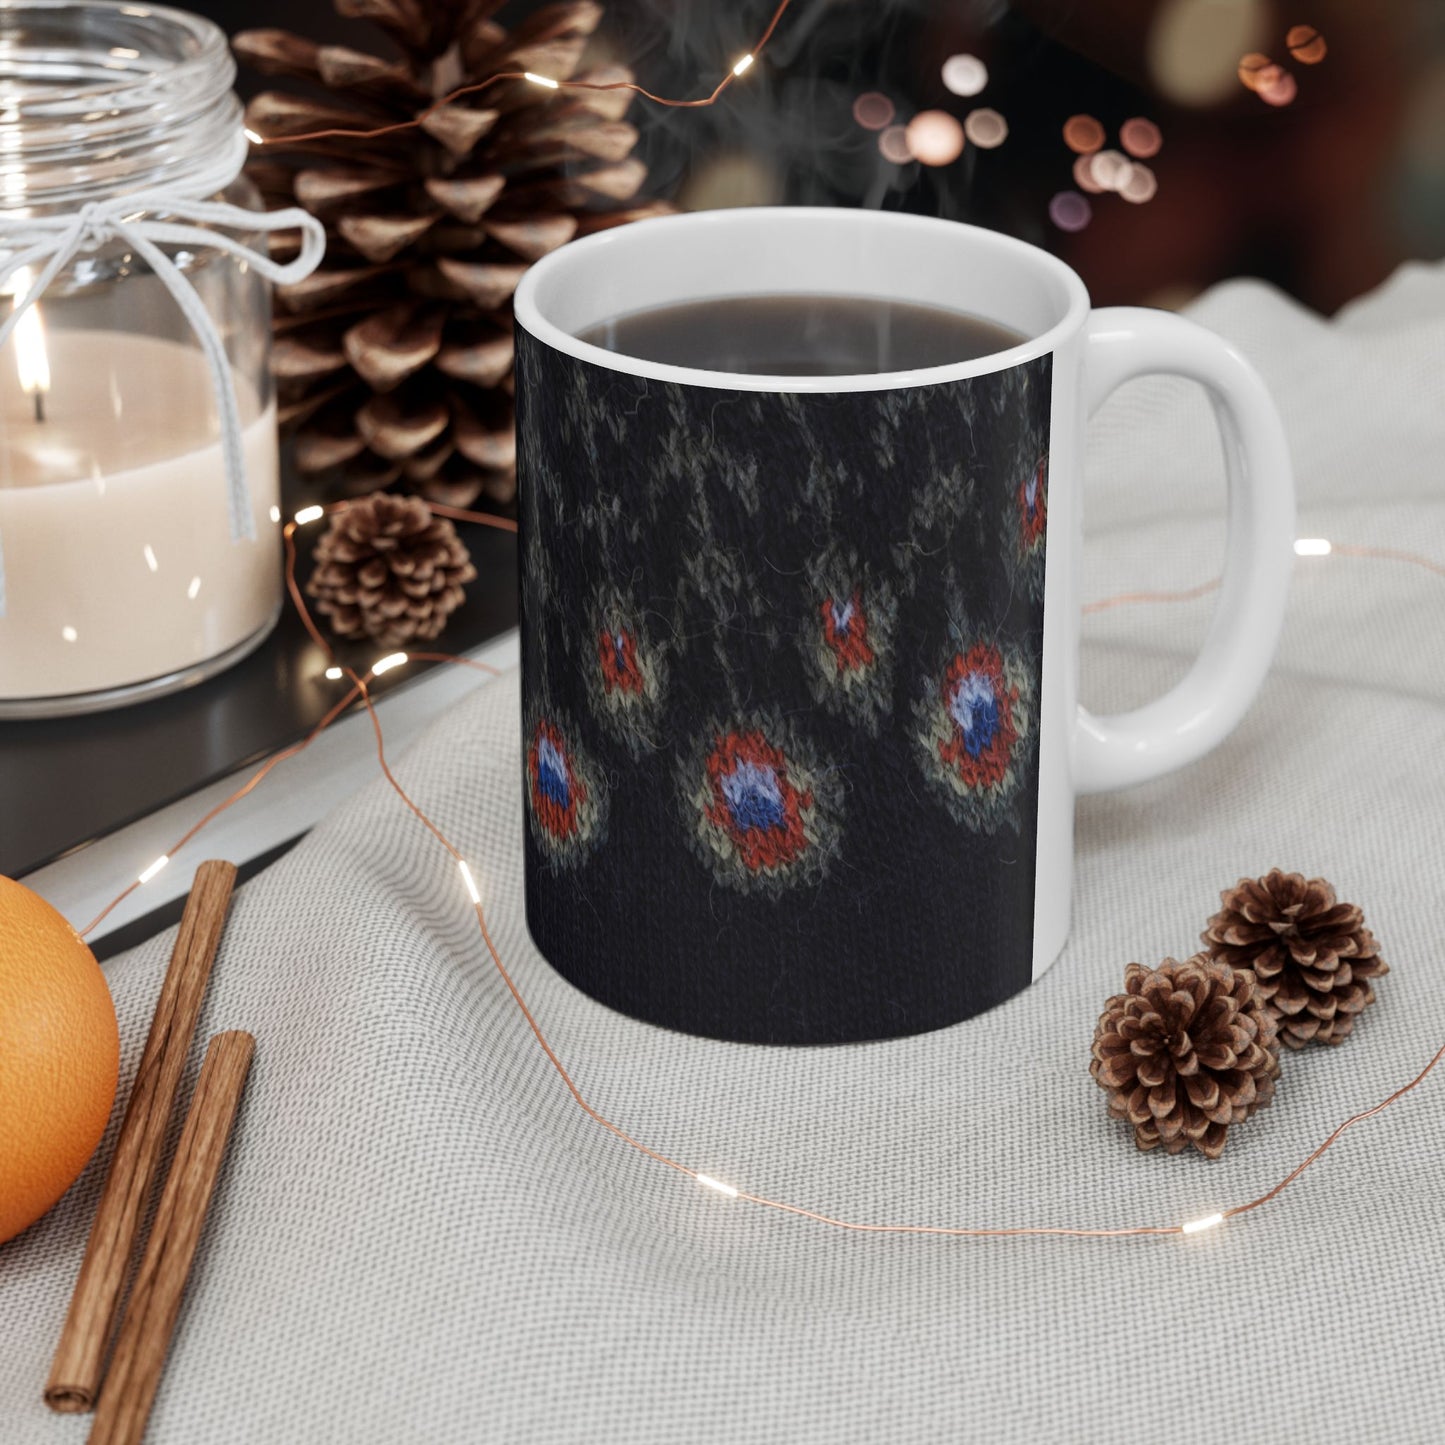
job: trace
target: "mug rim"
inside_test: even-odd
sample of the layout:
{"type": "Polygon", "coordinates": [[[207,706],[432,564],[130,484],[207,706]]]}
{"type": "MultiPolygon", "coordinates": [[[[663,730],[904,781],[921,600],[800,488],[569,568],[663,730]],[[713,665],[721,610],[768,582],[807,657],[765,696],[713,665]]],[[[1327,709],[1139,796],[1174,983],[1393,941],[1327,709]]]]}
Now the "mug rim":
{"type": "Polygon", "coordinates": [[[708,210],[642,219],[569,242],[534,263],[524,274],[513,299],[515,321],[541,343],[579,360],[614,371],[660,381],[725,390],[812,393],[876,391],[944,383],[1003,370],[1053,352],[1081,327],[1092,305],[1081,277],[1061,259],[1027,242],[971,224],[935,217],[837,207],[773,206],[708,210]],[[964,361],[902,371],[832,375],[773,375],[709,370],[647,360],[587,343],[544,315],[537,293],[557,274],[595,260],[609,249],[623,249],[662,226],[682,232],[767,225],[781,216],[896,230],[964,232],[957,244],[985,249],[1040,270],[1061,286],[1068,299],[1064,313],[1051,325],[1015,346],[964,361]]]}

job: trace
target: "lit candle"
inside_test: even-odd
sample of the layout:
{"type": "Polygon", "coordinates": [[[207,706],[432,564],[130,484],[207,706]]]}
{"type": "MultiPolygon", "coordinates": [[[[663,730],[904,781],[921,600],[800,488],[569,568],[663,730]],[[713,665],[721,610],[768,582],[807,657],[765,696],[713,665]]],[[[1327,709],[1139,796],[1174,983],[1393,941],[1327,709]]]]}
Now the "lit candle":
{"type": "MultiPolygon", "coordinates": [[[[47,349],[40,305],[36,302],[19,317],[13,337],[19,382],[23,393],[33,399],[35,422],[43,422],[45,418],[44,401],[50,387],[50,375],[47,349]]],[[[32,283],[29,267],[21,267],[11,280],[10,293],[18,303],[28,292],[32,283]]]]}
{"type": "Polygon", "coordinates": [[[243,450],[257,540],[232,542],[212,377],[199,350],[176,342],[122,331],[46,331],[37,304],[25,313],[12,339],[15,365],[0,367],[0,541],[7,571],[7,611],[0,619],[0,709],[8,702],[91,693],[171,676],[263,637],[277,614],[279,601],[278,468],[274,402],[262,408],[253,390],[238,376],[243,450]]]}

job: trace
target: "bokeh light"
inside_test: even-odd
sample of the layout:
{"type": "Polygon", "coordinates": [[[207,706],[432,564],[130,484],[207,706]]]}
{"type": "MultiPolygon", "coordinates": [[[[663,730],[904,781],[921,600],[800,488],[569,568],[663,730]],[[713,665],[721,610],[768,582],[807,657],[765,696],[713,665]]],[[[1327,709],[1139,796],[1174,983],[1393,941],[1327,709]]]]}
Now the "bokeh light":
{"type": "Polygon", "coordinates": [[[1276,66],[1278,74],[1257,86],[1257,95],[1271,106],[1281,107],[1289,105],[1297,96],[1297,82],[1292,74],[1276,66]]]}
{"type": "Polygon", "coordinates": [[[893,121],[895,113],[895,105],[889,97],[879,92],[867,92],[856,97],[852,109],[853,117],[858,125],[868,130],[881,131],[893,121]]]}
{"type": "Polygon", "coordinates": [[[1300,63],[1308,65],[1316,64],[1323,60],[1328,52],[1324,38],[1314,26],[1303,24],[1291,26],[1286,37],[1286,43],[1294,59],[1300,63]]]}
{"type": "Polygon", "coordinates": [[[1063,135],[1066,145],[1078,154],[1089,154],[1099,149],[1104,143],[1106,136],[1104,128],[1097,119],[1089,115],[1079,114],[1070,117],[1063,126],[1063,135]]]}
{"type": "Polygon", "coordinates": [[[979,108],[970,112],[964,119],[964,133],[969,143],[981,149],[992,149],[1002,145],[1008,135],[1008,126],[1004,117],[996,110],[989,108],[979,108]]]}
{"type": "Polygon", "coordinates": [[[1257,94],[1261,94],[1279,86],[1286,73],[1283,67],[1271,62],[1262,67],[1254,73],[1252,88],[1257,94]]]}
{"type": "Polygon", "coordinates": [[[1102,193],[1104,188],[1096,183],[1093,178],[1092,171],[1093,155],[1081,155],[1076,158],[1073,167],[1073,176],[1075,183],[1081,191],[1096,194],[1102,193]]]}
{"type": "Polygon", "coordinates": [[[1086,197],[1076,191],[1066,190],[1056,194],[1049,203],[1049,218],[1058,228],[1067,232],[1078,232],[1085,228],[1092,218],[1092,209],[1086,197]]]}
{"type": "Polygon", "coordinates": [[[965,142],[964,128],[956,118],[948,112],[934,109],[920,112],[909,121],[905,131],[906,146],[911,155],[925,165],[936,167],[948,165],[957,159],[963,150],[965,142]]]}
{"type": "Polygon", "coordinates": [[[913,159],[905,127],[892,124],[882,131],[878,140],[879,150],[886,159],[897,164],[903,164],[913,159]]]}
{"type": "Polygon", "coordinates": [[[1137,204],[1146,203],[1154,197],[1158,188],[1157,177],[1149,166],[1137,162],[1130,165],[1130,174],[1118,189],[1121,196],[1127,201],[1137,204]]]}
{"type": "Polygon", "coordinates": [[[1112,149],[1099,151],[1090,158],[1090,174],[1096,185],[1106,191],[1120,191],[1127,185],[1134,167],[1122,152],[1112,149]]]}
{"type": "Polygon", "coordinates": [[[1208,107],[1226,98],[1234,87],[1241,54],[1257,49],[1271,29],[1270,7],[1261,0],[1162,0],[1151,23],[1146,46],[1146,62],[1157,88],[1169,99],[1181,105],[1208,107]]]}
{"type": "Polygon", "coordinates": [[[988,81],[988,71],[983,61],[970,54],[955,54],[947,59],[942,66],[941,75],[944,86],[953,94],[966,97],[976,96],[984,89],[988,81]]]}
{"type": "Polygon", "coordinates": [[[1261,76],[1268,70],[1278,69],[1267,55],[1260,52],[1248,52],[1240,58],[1237,70],[1238,79],[1247,89],[1256,90],[1261,76]]]}
{"type": "Polygon", "coordinates": [[[1120,140],[1123,150],[1133,157],[1143,159],[1157,155],[1162,146],[1162,135],[1157,125],[1145,118],[1135,117],[1124,121],[1120,128],[1120,140]]]}

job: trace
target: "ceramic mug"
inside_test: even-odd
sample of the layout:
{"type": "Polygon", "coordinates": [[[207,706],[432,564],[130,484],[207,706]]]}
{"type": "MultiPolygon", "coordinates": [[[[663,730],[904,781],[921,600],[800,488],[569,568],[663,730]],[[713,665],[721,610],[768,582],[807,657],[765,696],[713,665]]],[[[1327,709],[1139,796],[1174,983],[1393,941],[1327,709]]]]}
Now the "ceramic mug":
{"type": "Polygon", "coordinates": [[[1000,234],[940,220],[864,211],[757,207],[646,220],[565,245],[530,268],[516,293],[526,911],[533,940],[555,969],[593,998],[638,1018],[713,1038],[793,1044],[861,1040],[924,1032],[974,1015],[1023,989],[1057,957],[1068,933],[1075,795],[1143,782],[1200,757],[1235,727],[1265,675],[1281,625],[1292,553],[1293,493],[1283,430],[1260,378],[1226,341],[1173,314],[1130,308],[1092,311],[1083,282],[1056,257],[1000,234]],[[1164,697],[1122,716],[1092,716],[1077,704],[1082,475],[1086,418],[1124,380],[1157,371],[1189,377],[1208,388],[1223,434],[1229,481],[1229,549],[1212,627],[1192,671],[1164,697]],[[986,316],[1026,339],[994,355],[920,370],[850,376],[751,376],[652,363],[579,341],[588,327],[629,312],[714,298],[791,293],[889,298],[986,316]]]}

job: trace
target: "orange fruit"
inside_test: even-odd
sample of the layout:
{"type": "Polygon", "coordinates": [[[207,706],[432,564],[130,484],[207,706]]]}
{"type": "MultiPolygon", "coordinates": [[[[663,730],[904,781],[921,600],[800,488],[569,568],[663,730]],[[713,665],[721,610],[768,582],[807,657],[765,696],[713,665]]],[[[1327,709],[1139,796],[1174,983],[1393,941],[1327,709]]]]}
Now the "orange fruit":
{"type": "Polygon", "coordinates": [[[0,876],[0,1243],[19,1233],[53,1206],[82,1171],[104,1133],[115,1095],[119,1060],[119,1032],[107,983],[90,950],[63,917],[41,897],[16,882],[0,876]]]}

